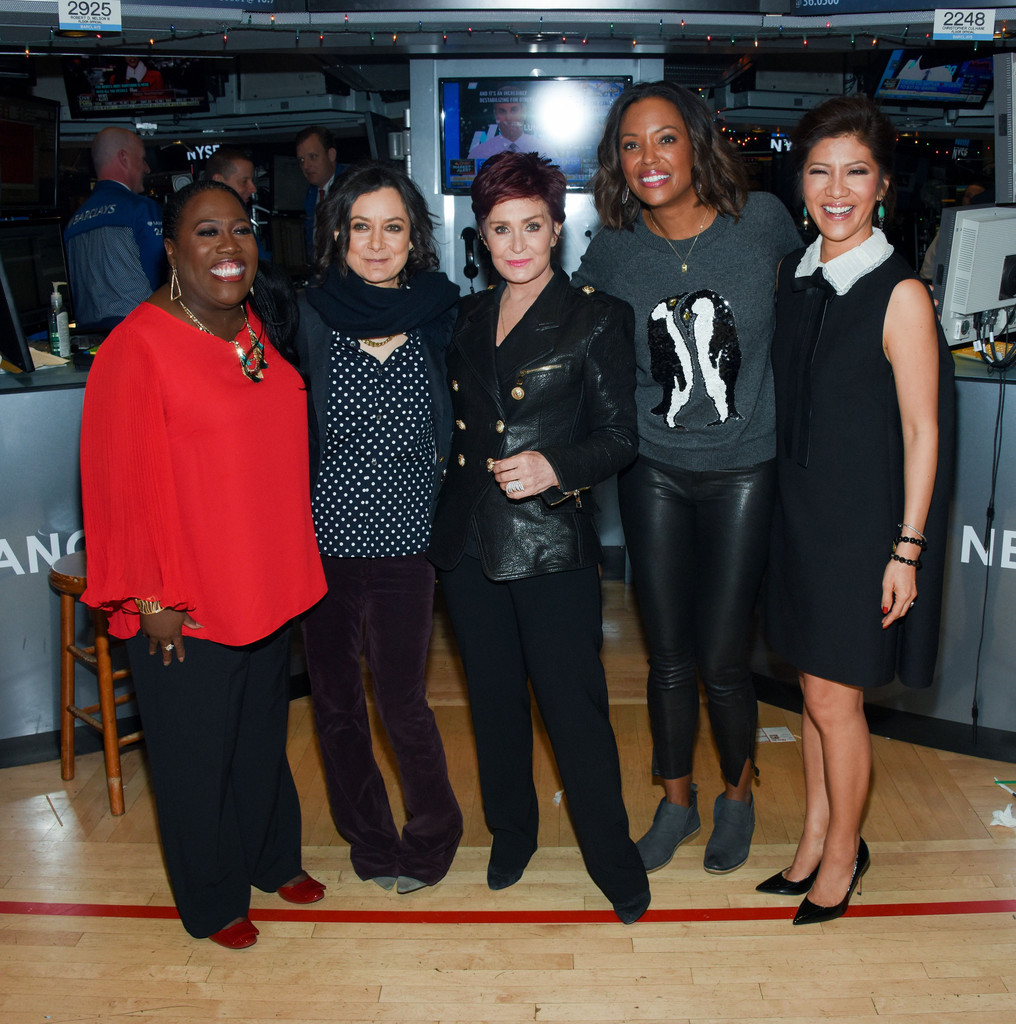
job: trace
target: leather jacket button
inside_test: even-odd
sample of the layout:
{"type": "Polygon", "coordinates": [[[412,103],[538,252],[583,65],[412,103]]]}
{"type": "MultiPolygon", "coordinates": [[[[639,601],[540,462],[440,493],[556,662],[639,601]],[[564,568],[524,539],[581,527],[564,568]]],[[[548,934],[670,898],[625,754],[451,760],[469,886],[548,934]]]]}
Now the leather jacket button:
{"type": "Polygon", "coordinates": [[[505,426],[504,422],[499,419],[495,425],[495,429],[498,434],[504,433],[505,426]]]}
{"type": "Polygon", "coordinates": [[[524,389],[518,385],[512,388],[511,394],[512,398],[516,400],[520,400],[524,397],[525,393],[524,389]]]}
{"type": "Polygon", "coordinates": [[[460,467],[465,466],[466,460],[464,454],[459,454],[457,458],[458,463],[460,467]]]}
{"type": "Polygon", "coordinates": [[[493,471],[494,464],[495,460],[491,457],[486,460],[486,467],[489,472],[493,471]]]}
{"type": "Polygon", "coordinates": [[[459,391],[459,384],[457,380],[453,379],[451,382],[451,389],[456,392],[459,391]]]}
{"type": "Polygon", "coordinates": [[[457,428],[464,431],[466,428],[464,421],[458,418],[455,422],[457,428]]]}

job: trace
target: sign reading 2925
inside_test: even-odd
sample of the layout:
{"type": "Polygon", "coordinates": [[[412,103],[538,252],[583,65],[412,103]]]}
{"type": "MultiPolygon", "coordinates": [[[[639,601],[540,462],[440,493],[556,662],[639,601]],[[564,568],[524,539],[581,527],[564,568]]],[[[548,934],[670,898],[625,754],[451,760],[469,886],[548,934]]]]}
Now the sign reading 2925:
{"type": "Polygon", "coordinates": [[[61,30],[84,31],[120,31],[122,27],[121,0],[58,0],[59,26],[61,30]]]}
{"type": "Polygon", "coordinates": [[[995,18],[995,9],[936,9],[932,37],[937,40],[991,40],[994,34],[995,18]]]}

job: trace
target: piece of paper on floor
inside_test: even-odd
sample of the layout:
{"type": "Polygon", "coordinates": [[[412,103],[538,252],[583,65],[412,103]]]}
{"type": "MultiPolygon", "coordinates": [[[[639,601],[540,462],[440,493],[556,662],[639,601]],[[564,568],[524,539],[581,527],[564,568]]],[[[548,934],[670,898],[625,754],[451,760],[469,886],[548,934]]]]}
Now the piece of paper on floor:
{"type": "Polygon", "coordinates": [[[1016,817],[1013,813],[1013,804],[1009,803],[1004,810],[997,810],[993,812],[992,820],[989,824],[994,825],[1003,826],[1016,829],[1016,817]]]}
{"type": "Polygon", "coordinates": [[[759,727],[757,734],[757,742],[761,743],[768,742],[780,743],[787,742],[795,742],[795,738],[789,728],[785,727],[759,727]]]}

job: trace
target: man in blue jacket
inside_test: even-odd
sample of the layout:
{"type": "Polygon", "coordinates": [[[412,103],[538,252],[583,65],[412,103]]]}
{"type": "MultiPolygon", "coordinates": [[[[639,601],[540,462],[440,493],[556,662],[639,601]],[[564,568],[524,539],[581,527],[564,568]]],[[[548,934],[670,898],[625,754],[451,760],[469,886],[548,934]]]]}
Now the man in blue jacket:
{"type": "Polygon", "coordinates": [[[135,133],[115,126],[102,129],[92,141],[92,156],[98,181],[91,194],[67,224],[65,236],[70,283],[78,327],[109,331],[165,281],[166,258],[162,238],[162,211],[155,201],[139,194],[144,190],[144,178],[149,169],[142,140],[135,133]]]}
{"type": "Polygon", "coordinates": [[[337,153],[331,132],[322,126],[312,126],[300,131],[295,141],[297,159],[302,173],[309,183],[305,198],[307,260],[312,264],[314,260],[314,230],[317,206],[328,194],[337,178],[345,168],[337,163],[337,153]]]}

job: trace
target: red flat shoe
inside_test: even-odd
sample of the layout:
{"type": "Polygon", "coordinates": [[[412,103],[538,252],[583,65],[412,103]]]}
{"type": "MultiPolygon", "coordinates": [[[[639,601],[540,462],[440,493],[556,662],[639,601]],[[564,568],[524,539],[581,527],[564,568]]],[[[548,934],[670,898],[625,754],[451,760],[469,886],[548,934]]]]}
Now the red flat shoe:
{"type": "Polygon", "coordinates": [[[326,886],[308,875],[300,881],[289,885],[280,886],[277,892],[286,901],[298,904],[311,904],[324,898],[326,886]]]}
{"type": "Polygon", "coordinates": [[[259,932],[248,918],[244,918],[208,936],[210,940],[226,948],[233,949],[241,949],[249,947],[256,943],[259,932]]]}

